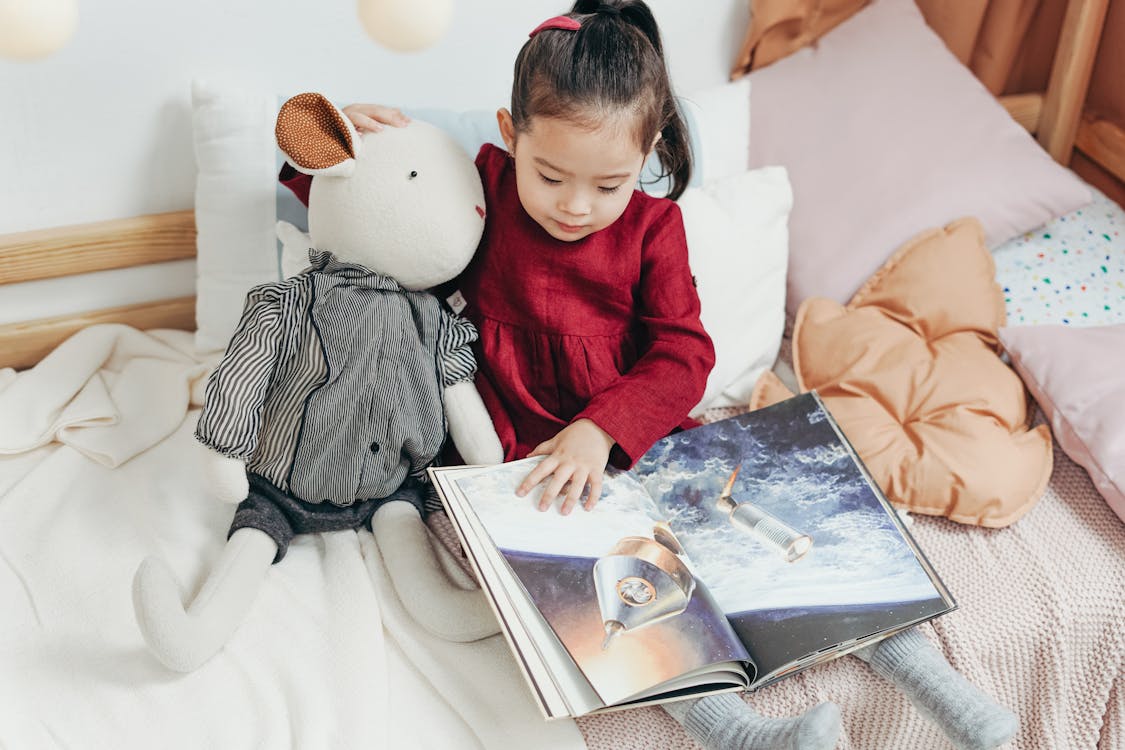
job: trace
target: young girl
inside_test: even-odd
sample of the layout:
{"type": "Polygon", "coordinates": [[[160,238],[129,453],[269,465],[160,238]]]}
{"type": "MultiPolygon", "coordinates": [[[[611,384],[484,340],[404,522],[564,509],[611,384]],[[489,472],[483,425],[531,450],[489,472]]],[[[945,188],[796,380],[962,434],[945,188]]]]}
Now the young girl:
{"type": "MultiPolygon", "coordinates": [[[[561,495],[561,513],[570,513],[585,492],[587,511],[597,502],[606,463],[629,466],[658,439],[679,427],[695,425],[686,415],[700,398],[715,355],[701,324],[677,199],[688,183],[691,166],[686,130],[671,89],[655,19],[642,0],[578,1],[569,14],[547,20],[533,31],[516,59],[510,109],[496,115],[507,151],[485,144],[476,158],[486,193],[486,230],[477,254],[460,280],[466,315],[479,329],[477,384],[509,460],[537,454],[545,457],[518,488],[522,495],[544,483],[536,503],[544,511],[561,495]],[[652,198],[634,189],[646,157],[654,151],[672,181],[668,199],[652,198]]],[[[962,747],[993,747],[1014,732],[1014,718],[962,680],[924,638],[912,631],[883,642],[863,657],[896,683],[962,747]]],[[[705,748],[832,748],[840,731],[839,709],[825,703],[794,719],[763,719],[737,696],[726,694],[664,706],[705,748]]],[[[353,105],[344,111],[361,131],[406,123],[399,112],[374,105],[353,105]]]]}
{"type": "MultiPolygon", "coordinates": [[[[673,201],[686,187],[692,166],[686,130],[670,87],[656,23],[644,2],[605,4],[579,2],[570,14],[548,20],[535,29],[516,60],[510,110],[498,111],[499,129],[507,150],[486,144],[476,158],[486,193],[486,227],[479,251],[459,281],[467,317],[479,328],[477,384],[509,461],[534,454],[545,456],[517,490],[523,495],[542,482],[537,507],[546,511],[561,494],[560,513],[569,514],[586,492],[585,510],[597,503],[607,462],[628,466],[671,430],[697,424],[686,416],[701,397],[715,358],[711,341],[702,327],[679,207],[673,201]],[[672,183],[669,199],[652,198],[634,189],[647,156],[655,150],[672,183]]],[[[738,697],[727,695],[670,705],[668,711],[711,748],[832,747],[839,731],[839,710],[828,703],[795,720],[763,719],[738,697]]],[[[373,105],[354,105],[344,110],[359,130],[406,122],[397,112],[373,105]]]]}

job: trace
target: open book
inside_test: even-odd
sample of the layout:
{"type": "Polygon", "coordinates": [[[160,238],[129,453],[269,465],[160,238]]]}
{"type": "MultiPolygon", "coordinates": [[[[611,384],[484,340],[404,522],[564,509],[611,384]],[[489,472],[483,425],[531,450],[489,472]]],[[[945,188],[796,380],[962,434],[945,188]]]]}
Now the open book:
{"type": "Polygon", "coordinates": [[[657,442],[629,472],[607,470],[599,503],[590,513],[578,508],[569,516],[536,510],[537,490],[520,499],[514,491],[540,457],[488,467],[437,467],[429,472],[545,717],[558,718],[727,690],[754,689],[954,609],[952,598],[815,393],[810,393],[749,413],[676,434],[657,442]]]}

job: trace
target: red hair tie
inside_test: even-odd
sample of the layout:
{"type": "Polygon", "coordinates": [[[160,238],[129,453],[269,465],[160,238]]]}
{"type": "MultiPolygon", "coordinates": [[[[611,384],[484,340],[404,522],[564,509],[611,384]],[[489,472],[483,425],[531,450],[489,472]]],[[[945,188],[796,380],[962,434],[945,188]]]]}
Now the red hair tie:
{"type": "Polygon", "coordinates": [[[581,26],[580,22],[573,18],[566,16],[556,16],[545,21],[530,32],[529,38],[533,37],[541,31],[549,29],[558,29],[568,31],[577,31],[581,26]]]}

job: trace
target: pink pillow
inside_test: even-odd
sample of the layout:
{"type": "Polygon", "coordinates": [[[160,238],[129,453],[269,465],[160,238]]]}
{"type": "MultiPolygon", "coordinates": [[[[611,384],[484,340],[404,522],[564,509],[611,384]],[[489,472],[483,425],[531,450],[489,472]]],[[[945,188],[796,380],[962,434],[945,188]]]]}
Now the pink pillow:
{"type": "Polygon", "coordinates": [[[1070,458],[1085,468],[1113,511],[1125,521],[1125,367],[1125,324],[1099,327],[1079,327],[1055,325],[1000,328],[999,336],[1017,371],[1049,419],[1057,441],[1070,458]]]}
{"type": "Polygon", "coordinates": [[[981,221],[989,248],[1088,203],[1092,197],[1085,184],[1053,160],[949,51],[910,0],[878,0],[823,36],[818,42],[751,74],[750,166],[779,165],[787,167],[795,196],[790,221],[788,308],[791,314],[807,297],[822,296],[843,303],[900,246],[925,227],[942,226],[960,217],[975,216],[981,221]]]}

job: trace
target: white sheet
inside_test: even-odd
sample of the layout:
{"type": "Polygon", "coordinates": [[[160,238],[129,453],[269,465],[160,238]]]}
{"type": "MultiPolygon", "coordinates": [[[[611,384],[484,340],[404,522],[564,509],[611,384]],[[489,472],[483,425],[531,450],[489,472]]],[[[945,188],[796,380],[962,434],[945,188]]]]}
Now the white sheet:
{"type": "Polygon", "coordinates": [[[347,532],[297,537],[283,563],[275,566],[246,620],[223,651],[195,673],[180,676],[165,669],[147,652],[132,615],[131,578],[144,555],[162,555],[187,589],[195,590],[221,548],[233,509],[204,496],[199,469],[210,454],[192,438],[198,410],[188,410],[189,394],[198,391],[207,367],[191,355],[191,334],[172,332],[145,334],[119,326],[103,326],[58,348],[46,366],[20,374],[0,370],[0,714],[0,748],[42,748],[433,748],[584,747],[573,722],[543,723],[500,636],[465,646],[430,637],[409,619],[393,592],[372,534],[347,532]]]}

